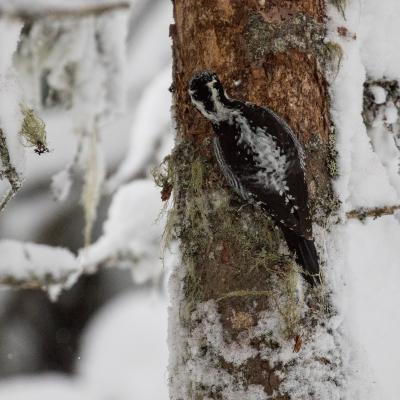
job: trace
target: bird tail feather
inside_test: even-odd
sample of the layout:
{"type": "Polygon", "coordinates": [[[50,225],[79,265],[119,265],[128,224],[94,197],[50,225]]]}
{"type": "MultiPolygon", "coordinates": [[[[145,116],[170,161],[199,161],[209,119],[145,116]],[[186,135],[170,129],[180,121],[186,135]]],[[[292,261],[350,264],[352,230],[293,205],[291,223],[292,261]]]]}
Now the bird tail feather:
{"type": "Polygon", "coordinates": [[[306,281],[310,283],[313,286],[321,283],[319,263],[319,258],[315,246],[314,241],[305,238],[286,228],[283,231],[286,241],[290,250],[296,254],[296,259],[297,263],[301,265],[303,269],[303,275],[306,281]]]}

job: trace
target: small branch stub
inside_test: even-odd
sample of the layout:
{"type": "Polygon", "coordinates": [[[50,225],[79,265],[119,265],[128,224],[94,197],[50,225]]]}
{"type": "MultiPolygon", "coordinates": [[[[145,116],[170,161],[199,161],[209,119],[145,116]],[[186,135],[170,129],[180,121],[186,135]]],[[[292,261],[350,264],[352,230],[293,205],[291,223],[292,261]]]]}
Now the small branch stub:
{"type": "Polygon", "coordinates": [[[400,205],[393,205],[395,206],[390,206],[378,208],[366,209],[368,208],[362,209],[358,209],[350,211],[346,213],[346,217],[349,219],[355,219],[364,220],[368,217],[371,217],[375,219],[383,216],[392,215],[396,213],[396,212],[400,210],[400,205]]]}

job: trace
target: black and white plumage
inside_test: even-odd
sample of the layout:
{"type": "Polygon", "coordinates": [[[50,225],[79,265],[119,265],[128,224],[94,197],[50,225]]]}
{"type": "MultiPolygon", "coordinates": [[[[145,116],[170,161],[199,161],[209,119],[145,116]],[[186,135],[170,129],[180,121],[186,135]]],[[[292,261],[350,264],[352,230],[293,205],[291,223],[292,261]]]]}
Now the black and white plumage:
{"type": "Polygon", "coordinates": [[[312,237],[312,226],[308,206],[308,194],[304,170],[304,156],[302,147],[291,129],[284,120],[269,109],[246,102],[230,99],[225,92],[220,81],[215,73],[204,71],[194,75],[189,85],[189,93],[193,104],[212,124],[215,133],[214,142],[214,150],[219,165],[230,186],[245,200],[259,203],[269,214],[281,229],[290,250],[295,253],[297,262],[303,267],[305,279],[312,284],[320,282],[318,257],[312,237]]]}

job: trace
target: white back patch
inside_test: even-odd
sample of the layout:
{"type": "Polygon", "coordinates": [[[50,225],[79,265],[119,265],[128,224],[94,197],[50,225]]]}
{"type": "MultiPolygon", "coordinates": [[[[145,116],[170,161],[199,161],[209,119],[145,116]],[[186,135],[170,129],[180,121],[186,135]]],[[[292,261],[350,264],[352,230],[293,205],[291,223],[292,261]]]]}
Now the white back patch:
{"type": "Polygon", "coordinates": [[[255,131],[251,129],[247,120],[240,115],[235,118],[240,127],[240,131],[241,135],[238,142],[249,147],[255,156],[255,161],[258,168],[257,177],[258,182],[263,185],[284,196],[288,189],[286,178],[288,166],[287,156],[281,153],[281,150],[276,143],[275,138],[264,129],[257,127],[255,131]]]}

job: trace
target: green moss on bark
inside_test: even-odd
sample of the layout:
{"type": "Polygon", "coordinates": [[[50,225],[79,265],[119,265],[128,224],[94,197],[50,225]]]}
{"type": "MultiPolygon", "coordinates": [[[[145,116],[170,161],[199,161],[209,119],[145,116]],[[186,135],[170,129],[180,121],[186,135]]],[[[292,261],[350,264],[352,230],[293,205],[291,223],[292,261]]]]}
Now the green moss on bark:
{"type": "Polygon", "coordinates": [[[208,148],[208,140],[204,140],[204,147],[196,147],[188,141],[181,142],[175,149],[168,161],[170,165],[165,169],[174,176],[158,177],[158,182],[175,183],[174,204],[169,213],[166,229],[166,235],[169,239],[173,236],[180,239],[182,258],[187,270],[184,285],[185,297],[187,301],[187,308],[186,312],[190,313],[199,303],[213,299],[221,303],[234,301],[243,305],[250,304],[256,300],[270,302],[278,309],[285,323],[283,328],[285,336],[290,337],[299,330],[302,304],[299,300],[298,286],[299,272],[297,265],[284,249],[285,245],[280,232],[265,212],[257,205],[244,203],[225,183],[208,148]],[[214,282],[205,285],[205,280],[214,282]]]}

